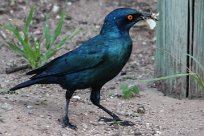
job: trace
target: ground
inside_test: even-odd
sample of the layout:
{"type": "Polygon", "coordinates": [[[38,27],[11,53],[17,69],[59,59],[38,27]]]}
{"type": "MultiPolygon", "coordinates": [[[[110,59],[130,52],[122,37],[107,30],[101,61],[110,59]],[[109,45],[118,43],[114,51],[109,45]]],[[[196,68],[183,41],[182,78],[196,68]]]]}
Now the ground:
{"type": "MultiPolygon", "coordinates": [[[[131,29],[131,34],[134,44],[133,52],[127,65],[119,75],[103,87],[101,95],[101,103],[120,116],[122,119],[134,122],[135,126],[126,127],[119,125],[115,125],[111,126],[103,121],[97,121],[101,117],[109,117],[106,113],[94,106],[89,100],[90,90],[78,90],[74,95],[81,99],[72,98],[69,112],[71,122],[79,127],[76,131],[68,128],[63,128],[60,121],[64,114],[65,97],[64,99],[65,90],[56,85],[36,85],[25,89],[19,90],[19,94],[10,94],[0,95],[0,135],[5,136],[70,136],[77,135],[120,136],[132,135],[157,136],[204,136],[204,101],[200,100],[190,100],[186,99],[180,100],[165,96],[155,88],[153,84],[148,85],[144,84],[140,84],[141,91],[140,96],[128,99],[124,99],[117,96],[121,93],[119,85],[126,83],[131,85],[136,83],[141,79],[148,79],[154,77],[154,56],[156,39],[154,30],[150,30],[145,23],[140,23],[131,29]]],[[[52,11],[53,15],[49,21],[51,26],[54,26],[58,17],[58,8],[65,8],[66,18],[63,31],[63,35],[68,35],[76,29],[82,28],[82,31],[56,55],[58,56],[74,48],[86,40],[99,33],[105,15],[112,10],[119,7],[129,7],[148,12],[152,11],[156,11],[156,0],[115,0],[111,1],[77,0],[66,1],[60,0],[40,0],[37,3],[33,0],[29,1],[19,0],[2,0],[0,4],[0,24],[8,23],[9,19],[13,19],[17,25],[21,25],[21,21],[27,14],[30,6],[35,4],[37,9],[31,31],[40,37],[45,14],[52,11]]],[[[6,35],[4,30],[0,27],[0,33],[1,37],[0,44],[0,89],[9,88],[29,78],[25,74],[29,69],[6,75],[5,70],[15,65],[19,66],[26,63],[24,59],[9,49],[6,45],[5,40],[12,36],[6,35]]]]}

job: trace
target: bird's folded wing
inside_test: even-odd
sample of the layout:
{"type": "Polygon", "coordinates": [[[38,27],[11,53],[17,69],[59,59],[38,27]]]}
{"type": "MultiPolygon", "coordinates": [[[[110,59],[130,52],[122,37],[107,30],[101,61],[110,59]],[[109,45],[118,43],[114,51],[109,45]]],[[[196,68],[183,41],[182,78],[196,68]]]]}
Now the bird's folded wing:
{"type": "Polygon", "coordinates": [[[42,67],[32,71],[26,74],[37,74],[34,76],[30,78],[32,79],[41,78],[51,76],[61,75],[74,73],[88,69],[92,68],[100,64],[104,61],[104,53],[94,51],[91,51],[87,52],[85,54],[81,53],[66,54],[60,57],[55,59],[49,63],[42,67]]]}

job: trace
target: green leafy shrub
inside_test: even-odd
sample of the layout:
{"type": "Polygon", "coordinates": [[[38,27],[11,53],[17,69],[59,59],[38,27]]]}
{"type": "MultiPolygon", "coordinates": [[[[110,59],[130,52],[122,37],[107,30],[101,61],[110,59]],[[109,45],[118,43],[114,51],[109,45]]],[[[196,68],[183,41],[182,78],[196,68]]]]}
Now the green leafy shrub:
{"type": "Polygon", "coordinates": [[[139,96],[140,89],[139,89],[137,85],[130,86],[130,87],[126,84],[124,84],[120,86],[121,92],[121,97],[125,98],[126,99],[133,98],[131,97],[139,96]]]}
{"type": "Polygon", "coordinates": [[[4,28],[13,34],[17,40],[17,42],[15,42],[11,41],[7,42],[10,48],[25,58],[33,69],[41,66],[44,64],[62,48],[64,44],[70,40],[80,32],[78,31],[73,32],[71,35],[62,38],[62,40],[58,40],[59,35],[60,36],[62,28],[64,21],[64,14],[65,13],[61,12],[60,17],[53,34],[50,33],[50,30],[47,22],[48,18],[46,18],[46,21],[43,28],[43,39],[46,41],[41,41],[33,36],[29,36],[29,30],[32,20],[34,12],[34,7],[32,7],[29,12],[28,18],[27,18],[24,26],[21,31],[17,29],[14,25],[10,24],[9,25],[5,25],[4,28]],[[32,43],[30,42],[33,41],[32,43]]]}

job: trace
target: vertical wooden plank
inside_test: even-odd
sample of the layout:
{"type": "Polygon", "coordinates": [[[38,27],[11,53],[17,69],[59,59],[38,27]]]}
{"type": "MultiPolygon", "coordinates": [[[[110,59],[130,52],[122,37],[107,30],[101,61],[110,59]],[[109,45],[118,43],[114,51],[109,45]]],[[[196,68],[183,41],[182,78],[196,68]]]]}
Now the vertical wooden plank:
{"type": "MultiPolygon", "coordinates": [[[[160,15],[160,20],[158,21],[157,30],[157,38],[156,61],[156,67],[155,69],[156,77],[159,77],[164,76],[173,75],[177,73],[186,73],[186,57],[188,41],[188,0],[158,0],[158,8],[160,15]]],[[[161,81],[159,84],[159,88],[163,91],[165,95],[170,95],[178,97],[176,98],[181,98],[186,97],[186,77],[182,77],[184,78],[179,78],[166,81],[161,81]]]]}
{"type": "MultiPolygon", "coordinates": [[[[194,24],[192,24],[194,28],[193,31],[193,45],[192,54],[204,67],[204,0],[193,0],[194,4],[194,24]]],[[[196,97],[196,98],[200,97],[204,97],[204,93],[201,89],[195,82],[193,79],[190,79],[189,94],[189,98],[193,98],[196,97]]],[[[194,61],[192,61],[191,65],[192,71],[198,73],[204,80],[204,73],[194,61]]]]}

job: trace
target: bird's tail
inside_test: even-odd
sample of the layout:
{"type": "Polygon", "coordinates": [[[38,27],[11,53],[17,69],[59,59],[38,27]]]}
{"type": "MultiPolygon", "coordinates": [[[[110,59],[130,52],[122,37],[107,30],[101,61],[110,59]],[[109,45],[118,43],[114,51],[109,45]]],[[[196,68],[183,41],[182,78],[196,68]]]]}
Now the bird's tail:
{"type": "Polygon", "coordinates": [[[37,79],[33,80],[29,80],[19,84],[14,87],[10,89],[10,91],[14,91],[22,88],[30,86],[34,84],[40,83],[43,79],[37,79]]]}

